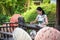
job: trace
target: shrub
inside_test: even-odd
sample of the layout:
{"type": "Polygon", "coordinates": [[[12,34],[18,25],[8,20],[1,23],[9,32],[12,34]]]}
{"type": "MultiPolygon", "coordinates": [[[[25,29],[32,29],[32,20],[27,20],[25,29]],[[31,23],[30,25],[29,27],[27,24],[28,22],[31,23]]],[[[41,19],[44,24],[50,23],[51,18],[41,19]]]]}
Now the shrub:
{"type": "Polygon", "coordinates": [[[10,18],[8,16],[0,14],[0,25],[4,23],[4,22],[8,22],[10,18]]]}

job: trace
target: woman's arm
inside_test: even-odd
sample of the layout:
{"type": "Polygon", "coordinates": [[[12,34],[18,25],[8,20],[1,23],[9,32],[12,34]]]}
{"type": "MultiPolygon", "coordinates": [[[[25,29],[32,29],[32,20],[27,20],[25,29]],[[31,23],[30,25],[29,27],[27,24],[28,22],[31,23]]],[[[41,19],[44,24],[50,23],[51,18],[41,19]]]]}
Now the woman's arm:
{"type": "Polygon", "coordinates": [[[45,20],[46,21],[42,24],[47,25],[48,23],[48,19],[46,15],[45,20]]]}

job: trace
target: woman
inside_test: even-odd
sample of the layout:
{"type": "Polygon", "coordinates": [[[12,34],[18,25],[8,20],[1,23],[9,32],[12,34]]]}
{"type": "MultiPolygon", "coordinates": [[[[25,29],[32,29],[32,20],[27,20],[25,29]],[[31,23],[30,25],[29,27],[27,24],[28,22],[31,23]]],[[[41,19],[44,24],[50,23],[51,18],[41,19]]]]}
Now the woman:
{"type": "Polygon", "coordinates": [[[38,22],[38,26],[43,27],[44,27],[48,24],[48,20],[47,16],[44,11],[41,7],[37,7],[37,12],[38,14],[35,20],[36,21],[34,21],[29,24],[32,24],[38,22]]]}
{"type": "Polygon", "coordinates": [[[51,27],[45,27],[41,29],[37,32],[37,34],[35,38],[35,40],[60,40],[60,31],[57,30],[51,27]]]}
{"type": "Polygon", "coordinates": [[[13,39],[16,40],[32,40],[28,33],[24,30],[21,28],[18,27],[14,30],[13,35],[13,39]]]}

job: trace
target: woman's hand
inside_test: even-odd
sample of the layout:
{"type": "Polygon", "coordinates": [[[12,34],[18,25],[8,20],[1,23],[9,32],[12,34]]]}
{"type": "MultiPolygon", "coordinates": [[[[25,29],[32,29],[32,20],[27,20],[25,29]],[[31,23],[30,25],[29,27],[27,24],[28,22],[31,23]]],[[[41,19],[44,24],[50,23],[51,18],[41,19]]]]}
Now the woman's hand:
{"type": "Polygon", "coordinates": [[[42,25],[47,25],[48,23],[47,22],[43,22],[42,25]]]}

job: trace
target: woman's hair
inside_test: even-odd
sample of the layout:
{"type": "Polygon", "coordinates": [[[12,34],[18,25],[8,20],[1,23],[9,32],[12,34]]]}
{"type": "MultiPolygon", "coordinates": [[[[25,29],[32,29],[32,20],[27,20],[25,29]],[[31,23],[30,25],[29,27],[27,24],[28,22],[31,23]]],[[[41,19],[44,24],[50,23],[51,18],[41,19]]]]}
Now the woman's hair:
{"type": "Polygon", "coordinates": [[[37,32],[37,34],[35,38],[35,40],[60,40],[60,31],[57,30],[51,27],[45,27],[41,29],[37,32]]]}
{"type": "Polygon", "coordinates": [[[21,28],[16,28],[13,32],[13,39],[16,40],[32,40],[28,33],[24,30],[21,28]]]}
{"type": "Polygon", "coordinates": [[[46,14],[45,13],[44,11],[41,7],[37,7],[38,12],[39,11],[42,11],[42,15],[46,14]]]}

